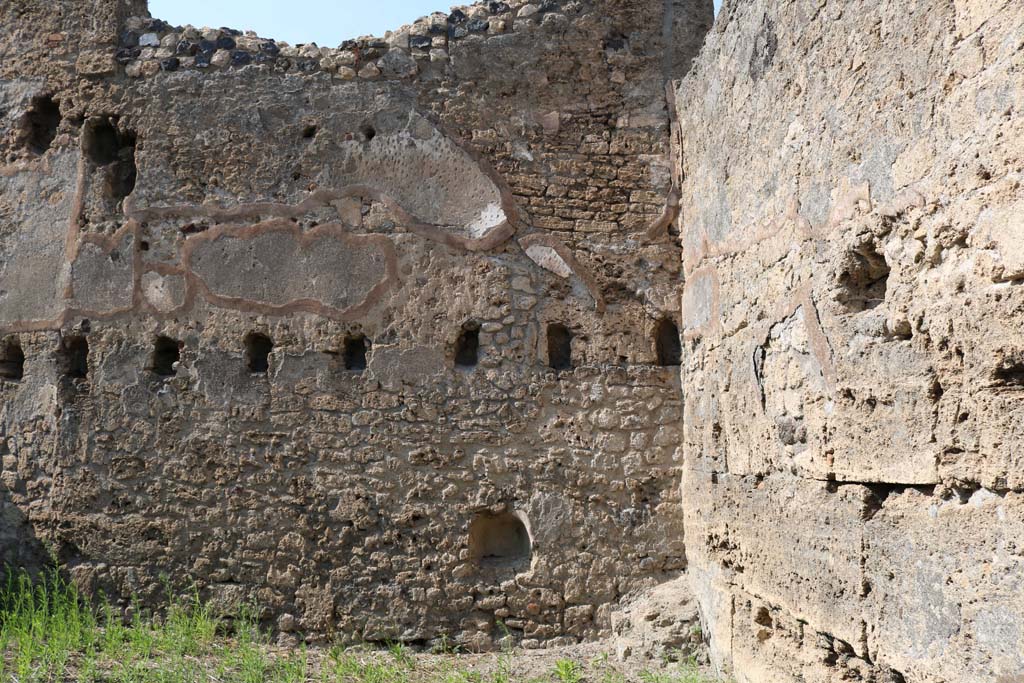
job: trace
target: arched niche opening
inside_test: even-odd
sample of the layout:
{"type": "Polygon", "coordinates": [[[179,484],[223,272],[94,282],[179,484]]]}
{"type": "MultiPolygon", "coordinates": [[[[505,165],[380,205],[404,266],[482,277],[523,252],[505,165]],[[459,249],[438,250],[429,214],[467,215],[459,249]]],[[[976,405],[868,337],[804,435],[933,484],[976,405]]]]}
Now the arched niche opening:
{"type": "Polygon", "coordinates": [[[361,374],[367,367],[367,354],[371,346],[370,340],[364,334],[358,334],[347,337],[344,341],[343,354],[344,369],[361,374]]]}
{"type": "Polygon", "coordinates": [[[129,195],[134,189],[137,177],[137,170],[135,160],[137,137],[133,131],[120,129],[116,124],[116,119],[109,117],[96,117],[88,120],[83,128],[82,139],[82,151],[86,158],[97,167],[103,169],[104,183],[104,194],[113,200],[120,201],[129,195]]]}
{"type": "Polygon", "coordinates": [[[160,336],[155,340],[148,370],[159,377],[173,377],[177,371],[176,365],[180,360],[180,348],[181,344],[177,341],[165,336],[160,336]]]}
{"type": "Polygon", "coordinates": [[[557,323],[552,323],[547,326],[547,346],[548,364],[551,368],[559,371],[572,369],[573,365],[572,354],[572,332],[564,325],[557,323]]]}
{"type": "Polygon", "coordinates": [[[70,336],[62,338],[59,353],[60,372],[65,376],[74,379],[85,379],[88,375],[89,344],[87,338],[83,336],[70,336]]]}
{"type": "Polygon", "coordinates": [[[483,568],[524,568],[529,566],[532,554],[532,541],[525,517],[521,513],[513,512],[492,513],[484,512],[476,514],[470,525],[469,542],[470,556],[473,562],[483,568]]]}
{"type": "Polygon", "coordinates": [[[256,332],[251,332],[244,338],[246,365],[248,372],[256,374],[266,374],[269,370],[269,357],[274,345],[272,339],[268,336],[264,334],[256,332]]]}
{"type": "Polygon", "coordinates": [[[20,344],[20,340],[15,336],[9,336],[0,341],[0,379],[12,381],[19,381],[23,378],[24,374],[25,355],[20,344]]]}
{"type": "Polygon", "coordinates": [[[479,360],[479,342],[480,324],[474,321],[470,321],[464,324],[456,341],[455,352],[455,365],[460,368],[467,369],[475,367],[479,360]]]}
{"type": "Polygon", "coordinates": [[[42,95],[33,99],[30,108],[24,117],[23,130],[25,143],[29,150],[38,155],[44,154],[50,147],[57,135],[61,119],[59,104],[49,95],[42,95]]]}
{"type": "Polygon", "coordinates": [[[654,331],[654,342],[658,365],[664,367],[679,366],[681,362],[681,344],[679,330],[676,324],[668,318],[663,318],[656,323],[654,331]]]}

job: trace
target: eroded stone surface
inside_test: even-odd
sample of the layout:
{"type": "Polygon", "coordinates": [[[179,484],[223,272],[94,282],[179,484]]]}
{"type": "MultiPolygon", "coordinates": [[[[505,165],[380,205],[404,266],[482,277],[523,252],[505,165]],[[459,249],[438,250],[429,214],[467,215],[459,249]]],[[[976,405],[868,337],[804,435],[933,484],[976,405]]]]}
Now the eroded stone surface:
{"type": "Polygon", "coordinates": [[[469,648],[493,647],[504,632],[523,644],[574,643],[615,629],[624,649],[657,651],[661,640],[684,644],[696,609],[715,664],[740,681],[1004,682],[1023,671],[1020,610],[1024,369],[1020,165],[1024,14],[1013,1],[897,2],[727,1],[692,71],[686,72],[712,18],[710,1],[489,3],[433,15],[378,39],[358,39],[334,49],[289,46],[239,32],[173,27],[148,17],[139,2],[99,0],[57,12],[31,2],[0,5],[0,147],[0,340],[24,350],[23,377],[0,379],[0,550],[6,560],[30,565],[46,540],[84,588],[147,600],[163,596],[162,573],[220,602],[256,599],[277,629],[313,638],[337,631],[352,639],[426,641],[452,635],[469,648]],[[89,335],[89,376],[63,376],[59,337],[89,335]],[[682,368],[660,367],[657,340],[666,320],[682,332],[682,368]],[[478,536],[522,524],[520,543],[478,536]],[[254,333],[272,342],[256,364],[246,340],[254,333]],[[458,348],[472,329],[475,353],[458,348]]]}
{"type": "Polygon", "coordinates": [[[682,141],[682,239],[685,265],[684,438],[688,569],[716,661],[742,681],[1003,681],[1024,671],[1019,643],[1020,611],[1005,601],[1021,580],[1021,549],[1005,541],[1018,527],[1021,310],[1016,235],[1020,200],[1021,72],[1024,13],[1018,3],[962,1],[949,4],[726,2],[694,69],[676,90],[682,141]]]}

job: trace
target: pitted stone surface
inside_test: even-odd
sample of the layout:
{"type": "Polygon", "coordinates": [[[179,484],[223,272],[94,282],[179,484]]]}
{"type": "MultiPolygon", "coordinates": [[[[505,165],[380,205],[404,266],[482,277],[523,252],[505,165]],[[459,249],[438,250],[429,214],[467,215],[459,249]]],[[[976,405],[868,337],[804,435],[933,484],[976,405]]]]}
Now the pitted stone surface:
{"type": "Polygon", "coordinates": [[[265,607],[268,625],[316,637],[425,642],[451,637],[470,648],[494,647],[505,631],[523,645],[570,644],[616,631],[623,652],[685,643],[696,612],[714,664],[741,682],[862,680],[874,683],[1005,682],[1021,675],[1024,374],[1020,177],[1024,12],[1011,0],[906,3],[727,0],[705,43],[712,3],[695,0],[488,2],[432,15],[380,38],[361,38],[334,48],[287,45],[237,31],[167,26],[134,0],[95,0],[54,11],[42,2],[0,4],[0,343],[24,350],[23,376],[0,379],[0,551],[4,560],[31,566],[49,544],[83,588],[146,601],[163,598],[163,573],[217,601],[252,599],[265,607]],[[89,378],[64,377],[58,352],[66,335],[89,336],[89,378]],[[681,331],[682,367],[671,367],[658,343],[663,329],[681,331]],[[253,365],[249,337],[269,339],[267,361],[253,365]],[[521,528],[513,540],[480,535],[521,528]]]}
{"type": "Polygon", "coordinates": [[[716,663],[743,681],[1009,681],[1024,672],[1020,609],[1007,603],[1007,593],[1024,581],[1021,547],[1005,541],[1024,520],[1015,499],[1020,494],[1022,295],[1017,288],[1022,123],[1016,113],[1024,100],[1024,10],[1014,2],[778,2],[750,0],[726,2],[693,69],[676,90],[681,140],[684,347],[683,366],[686,536],[688,569],[716,663]]]}

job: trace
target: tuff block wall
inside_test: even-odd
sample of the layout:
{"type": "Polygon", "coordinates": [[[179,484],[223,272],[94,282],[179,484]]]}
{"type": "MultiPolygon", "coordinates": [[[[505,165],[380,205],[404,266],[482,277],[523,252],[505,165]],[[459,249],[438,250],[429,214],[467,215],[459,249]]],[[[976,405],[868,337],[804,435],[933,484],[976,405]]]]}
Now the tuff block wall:
{"type": "Polygon", "coordinates": [[[52,551],[84,588],[124,599],[161,600],[166,577],[226,606],[252,599],[277,631],[425,643],[443,636],[486,648],[507,632],[526,645],[593,638],[605,631],[618,599],[677,575],[685,568],[679,489],[681,400],[672,343],[665,358],[665,325],[678,330],[679,247],[670,229],[678,198],[665,82],[683,74],[711,20],[711,1],[488,3],[433,16],[380,39],[360,39],[334,49],[287,46],[240,32],[172,27],[123,2],[4,4],[0,93],[4,165],[0,167],[0,413],[4,558],[19,565],[52,551]],[[487,538],[511,528],[514,539],[487,538]]]}
{"type": "Polygon", "coordinates": [[[1024,670],[1021,590],[1024,585],[1021,416],[1022,278],[1021,108],[1024,104],[1024,10],[1015,2],[750,1],[726,2],[694,68],[677,90],[682,132],[682,238],[684,262],[684,509],[690,575],[716,661],[742,681],[1010,681],[1024,670]]]}

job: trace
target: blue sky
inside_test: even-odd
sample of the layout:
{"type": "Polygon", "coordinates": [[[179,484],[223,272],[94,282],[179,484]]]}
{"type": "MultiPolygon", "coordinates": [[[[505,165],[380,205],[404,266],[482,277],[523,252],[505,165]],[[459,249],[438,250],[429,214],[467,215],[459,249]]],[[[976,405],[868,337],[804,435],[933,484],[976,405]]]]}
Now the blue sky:
{"type": "MultiPolygon", "coordinates": [[[[151,14],[174,25],[225,26],[242,30],[253,30],[262,36],[286,41],[292,44],[314,42],[322,46],[334,47],[344,40],[362,35],[382,35],[387,30],[397,28],[433,11],[446,10],[453,4],[469,4],[469,0],[325,0],[148,0],[151,14]]],[[[715,0],[717,7],[722,0],[715,0]]]]}

